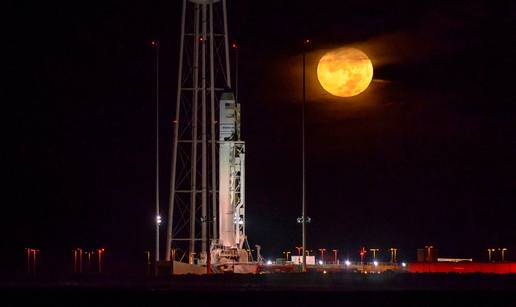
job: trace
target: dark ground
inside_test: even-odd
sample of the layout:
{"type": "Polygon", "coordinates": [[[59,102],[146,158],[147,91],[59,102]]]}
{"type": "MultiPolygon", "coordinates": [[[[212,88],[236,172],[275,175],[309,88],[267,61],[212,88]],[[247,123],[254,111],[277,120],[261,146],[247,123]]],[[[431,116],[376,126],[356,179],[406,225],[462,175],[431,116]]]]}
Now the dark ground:
{"type": "Polygon", "coordinates": [[[178,306],[190,302],[192,306],[268,306],[272,305],[321,306],[332,304],[339,306],[516,306],[516,275],[444,274],[389,274],[373,275],[337,273],[333,274],[309,273],[304,275],[297,274],[232,275],[184,276],[153,278],[146,278],[103,276],[77,276],[70,278],[19,278],[12,281],[0,281],[2,306],[129,306],[178,306]]]}

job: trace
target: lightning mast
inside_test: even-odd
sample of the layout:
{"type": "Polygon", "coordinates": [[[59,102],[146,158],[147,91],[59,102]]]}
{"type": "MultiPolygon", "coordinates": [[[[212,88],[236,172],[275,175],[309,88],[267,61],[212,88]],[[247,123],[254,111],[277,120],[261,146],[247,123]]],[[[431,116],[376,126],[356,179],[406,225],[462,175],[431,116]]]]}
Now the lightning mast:
{"type": "Polygon", "coordinates": [[[171,260],[171,249],[177,247],[187,251],[191,264],[196,254],[202,263],[206,261],[209,251],[210,241],[215,244],[219,236],[217,215],[218,203],[217,133],[218,109],[224,97],[222,93],[231,88],[231,77],[229,57],[227,14],[226,13],[226,0],[183,0],[176,105],[173,123],[173,139],[168,219],[167,220],[166,260],[171,260]]]}

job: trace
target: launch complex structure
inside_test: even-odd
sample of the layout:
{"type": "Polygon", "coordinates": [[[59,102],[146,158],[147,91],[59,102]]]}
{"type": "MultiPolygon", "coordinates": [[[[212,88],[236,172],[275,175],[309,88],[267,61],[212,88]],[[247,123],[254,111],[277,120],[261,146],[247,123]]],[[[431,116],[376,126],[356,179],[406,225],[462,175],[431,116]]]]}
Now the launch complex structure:
{"type": "MultiPolygon", "coordinates": [[[[183,0],[182,13],[176,105],[173,123],[173,142],[165,259],[184,272],[253,272],[259,263],[253,261],[246,235],[245,196],[245,142],[241,140],[240,125],[240,104],[236,101],[232,86],[226,0],[183,0]],[[175,250],[181,250],[188,255],[188,263],[175,260],[175,250]]],[[[259,246],[256,246],[259,258],[259,246]]]]}

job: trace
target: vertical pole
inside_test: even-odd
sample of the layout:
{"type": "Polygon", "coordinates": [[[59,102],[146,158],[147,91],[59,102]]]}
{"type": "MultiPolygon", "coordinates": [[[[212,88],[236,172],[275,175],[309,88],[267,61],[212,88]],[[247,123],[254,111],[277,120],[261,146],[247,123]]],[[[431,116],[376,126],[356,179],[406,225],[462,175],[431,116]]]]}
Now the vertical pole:
{"type": "MultiPolygon", "coordinates": [[[[206,254],[206,274],[210,274],[211,272],[211,245],[209,245],[210,249],[209,247],[206,254]]],[[[209,224],[207,225],[208,239],[210,239],[211,238],[210,233],[210,226],[209,224]]],[[[207,220],[208,223],[213,222],[213,221],[211,218],[207,220]]],[[[208,217],[209,215],[209,205],[207,208],[208,212],[208,217]]],[[[209,240],[208,242],[210,242],[209,240]]]]}
{"type": "Polygon", "coordinates": [[[79,249],[79,273],[82,273],[83,271],[83,260],[82,258],[83,254],[83,250],[81,249],[79,249]]]}
{"type": "MultiPolygon", "coordinates": [[[[193,92],[192,115],[192,139],[191,176],[191,183],[190,212],[194,212],[194,218],[197,202],[197,160],[198,138],[198,106],[199,84],[199,45],[200,41],[199,30],[199,21],[200,13],[199,4],[195,4],[194,19],[194,45],[193,74],[193,86],[194,92],[193,92]]],[[[195,233],[195,220],[191,221],[190,233],[195,233]]],[[[203,41],[206,37],[202,37],[203,41]]],[[[193,234],[192,237],[196,237],[193,234]]]]}
{"type": "Polygon", "coordinates": [[[183,60],[184,38],[185,17],[186,7],[186,0],[183,0],[183,5],[181,27],[181,34],[179,56],[178,78],[177,85],[176,107],[175,114],[173,147],[172,152],[171,175],[170,186],[169,203],[168,218],[167,223],[166,260],[170,261],[171,255],[167,252],[171,250],[173,223],[174,202],[176,186],[175,188],[176,178],[177,156],[178,139],[179,131],[180,109],[182,86],[182,70],[183,60]]]}
{"type": "Polygon", "coordinates": [[[25,249],[27,250],[27,274],[30,274],[30,248],[25,249]]]}
{"type": "MultiPolygon", "coordinates": [[[[245,146],[244,148],[244,153],[241,153],[240,156],[240,200],[243,205],[240,209],[238,209],[243,211],[243,223],[242,232],[244,236],[244,240],[247,240],[246,231],[246,225],[245,206],[246,202],[245,185],[245,154],[245,146]]],[[[240,212],[237,213],[240,214],[240,212]]]]}
{"type": "Polygon", "coordinates": [[[239,68],[238,63],[239,65],[238,58],[238,47],[239,46],[235,45],[235,83],[235,102],[239,103],[238,94],[238,86],[239,72],[239,68]]]}
{"type": "Polygon", "coordinates": [[[168,252],[167,252],[171,257],[171,262],[170,260],[171,267],[170,265],[171,270],[170,272],[172,276],[174,273],[174,262],[176,257],[175,256],[176,250],[177,249],[173,248],[168,252]]]}
{"type": "Polygon", "coordinates": [[[156,222],[155,247],[155,275],[157,276],[158,271],[159,253],[159,228],[160,226],[158,218],[160,216],[159,191],[159,41],[156,47],[156,184],[156,201],[155,207],[156,213],[156,217],[155,224],[156,222]]]}
{"type": "MultiPolygon", "coordinates": [[[[210,96],[211,130],[211,169],[212,211],[212,215],[215,211],[217,198],[216,171],[216,144],[215,115],[216,111],[215,104],[215,83],[214,46],[215,40],[213,28],[213,0],[210,4],[209,18],[210,22],[209,23],[210,38],[209,42],[210,54],[210,96]]],[[[206,235],[206,226],[211,226],[204,223],[203,231],[206,235]]],[[[226,35],[226,54],[228,54],[227,37],[227,32],[226,35]]],[[[206,251],[206,242],[204,242],[204,250],[202,251],[206,251]]],[[[225,62],[229,65],[229,60],[225,62]]]]}
{"type": "Polygon", "coordinates": [[[102,254],[103,250],[101,249],[100,248],[98,253],[99,269],[99,273],[102,273],[102,254]]]}
{"type": "MultiPolygon", "coordinates": [[[[201,196],[201,213],[203,216],[206,214],[207,200],[207,128],[206,119],[207,115],[206,96],[206,50],[207,28],[207,4],[202,4],[202,38],[203,36],[202,45],[202,72],[201,70],[202,78],[202,166],[202,174],[201,187],[202,191],[201,196]]],[[[201,230],[202,235],[203,247],[206,239],[205,234],[205,224],[203,221],[201,230]]],[[[193,239],[190,244],[190,251],[194,253],[193,246],[194,248],[193,239]]],[[[195,214],[191,212],[191,215],[195,214]]],[[[212,40],[211,36],[209,39],[212,40]]]]}
{"type": "Polygon", "coordinates": [[[146,267],[147,271],[146,269],[146,275],[149,276],[150,276],[150,268],[151,264],[150,259],[150,251],[145,251],[146,259],[147,257],[146,267]]]}
{"type": "Polygon", "coordinates": [[[74,252],[74,263],[73,272],[76,273],[77,273],[77,249],[75,249],[74,252]]]}
{"type": "MultiPolygon", "coordinates": [[[[305,112],[306,96],[305,73],[305,65],[306,59],[305,53],[306,53],[305,49],[305,45],[303,45],[303,52],[302,56],[303,60],[303,71],[302,78],[303,84],[302,88],[303,92],[302,111],[302,241],[303,251],[306,251],[306,218],[305,185],[305,112]]],[[[307,253],[303,252],[303,272],[307,272],[306,261],[306,254],[307,253]]]]}
{"type": "Polygon", "coordinates": [[[224,33],[225,47],[225,55],[226,75],[226,85],[229,89],[231,86],[231,75],[229,57],[228,31],[227,12],[226,0],[222,0],[223,10],[224,33]]]}
{"type": "MultiPolygon", "coordinates": [[[[208,247],[209,247],[206,254],[206,274],[211,274],[211,246],[209,243],[208,247]]],[[[208,224],[207,226],[208,238],[208,242],[212,242],[210,241],[211,237],[210,232],[211,226],[208,224]]],[[[213,220],[212,218],[208,218],[207,222],[209,223],[214,221],[213,220]]],[[[208,205],[207,210],[207,216],[210,216],[209,207],[208,205]]]]}
{"type": "Polygon", "coordinates": [[[36,260],[37,254],[38,249],[37,251],[37,249],[33,249],[33,274],[36,275],[37,259],[36,260]]]}
{"type": "MultiPolygon", "coordinates": [[[[215,125],[214,121],[215,115],[215,109],[216,108],[212,107],[212,172],[212,208],[211,212],[212,226],[212,239],[219,239],[219,232],[217,232],[217,224],[215,220],[217,216],[217,203],[216,166],[216,158],[215,153],[216,147],[215,134],[215,125]]],[[[231,75],[229,55],[228,30],[227,17],[227,11],[226,0],[222,0],[222,12],[223,16],[224,32],[225,64],[226,87],[231,88],[231,75]]],[[[213,78],[212,95],[213,99],[215,99],[214,94],[214,76],[213,78]]],[[[213,21],[211,21],[210,26],[210,30],[213,35],[213,21]]],[[[210,11],[211,20],[213,20],[213,7],[210,11]]],[[[212,55],[211,56],[212,64],[214,60],[212,55]]],[[[211,5],[213,6],[213,1],[211,1],[211,5]]],[[[211,65],[213,66],[212,70],[213,72],[214,64],[211,65]]]]}

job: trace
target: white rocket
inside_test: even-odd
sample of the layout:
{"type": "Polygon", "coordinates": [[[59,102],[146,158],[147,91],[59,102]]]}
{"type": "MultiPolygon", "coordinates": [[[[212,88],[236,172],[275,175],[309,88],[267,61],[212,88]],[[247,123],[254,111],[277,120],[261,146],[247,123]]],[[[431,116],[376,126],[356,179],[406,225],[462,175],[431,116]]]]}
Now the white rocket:
{"type": "Polygon", "coordinates": [[[246,240],[245,227],[245,143],[240,138],[240,105],[236,103],[234,98],[233,93],[227,92],[222,94],[220,101],[219,126],[219,236],[218,240],[211,248],[212,262],[219,265],[227,263],[245,263],[249,261],[249,256],[247,252],[243,247],[246,240]]]}
{"type": "Polygon", "coordinates": [[[223,93],[220,100],[219,133],[219,243],[226,248],[237,248],[241,249],[245,239],[245,142],[241,141],[240,136],[240,104],[236,103],[232,93],[223,93]]]}

